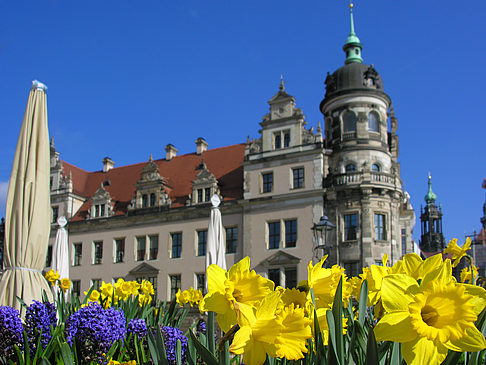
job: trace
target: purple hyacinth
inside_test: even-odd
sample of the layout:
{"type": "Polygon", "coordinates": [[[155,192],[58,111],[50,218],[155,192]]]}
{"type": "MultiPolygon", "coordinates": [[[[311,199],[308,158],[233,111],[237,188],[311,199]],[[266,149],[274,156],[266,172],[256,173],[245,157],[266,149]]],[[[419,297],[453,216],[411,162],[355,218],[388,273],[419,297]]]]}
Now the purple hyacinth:
{"type": "Polygon", "coordinates": [[[29,341],[31,352],[35,353],[39,334],[41,334],[41,345],[45,349],[52,336],[52,330],[56,327],[57,321],[56,309],[54,304],[48,302],[44,303],[34,300],[32,304],[27,308],[25,318],[25,328],[29,341]]]}
{"type": "Polygon", "coordinates": [[[168,326],[161,327],[162,334],[164,338],[164,343],[169,364],[173,365],[176,364],[176,348],[177,340],[180,340],[181,344],[181,354],[182,362],[184,362],[185,358],[188,340],[187,338],[180,329],[168,326]]]}
{"type": "Polygon", "coordinates": [[[79,343],[82,355],[85,361],[100,360],[103,358],[103,353],[106,353],[116,340],[123,339],[126,333],[125,325],[126,321],[123,311],[110,308],[105,310],[97,303],[89,303],[88,305],[80,309],[69,317],[65,327],[67,340],[70,345],[73,345],[74,339],[79,343]]]}
{"type": "Polygon", "coordinates": [[[22,339],[22,335],[23,329],[22,322],[20,318],[19,311],[11,307],[7,306],[0,306],[0,357],[4,357],[8,359],[10,357],[14,354],[13,346],[16,345],[20,346],[22,339]]]}
{"type": "Polygon", "coordinates": [[[140,338],[144,338],[147,334],[147,326],[145,320],[141,319],[133,319],[129,321],[127,328],[127,334],[131,334],[135,335],[135,334],[140,338]]]}

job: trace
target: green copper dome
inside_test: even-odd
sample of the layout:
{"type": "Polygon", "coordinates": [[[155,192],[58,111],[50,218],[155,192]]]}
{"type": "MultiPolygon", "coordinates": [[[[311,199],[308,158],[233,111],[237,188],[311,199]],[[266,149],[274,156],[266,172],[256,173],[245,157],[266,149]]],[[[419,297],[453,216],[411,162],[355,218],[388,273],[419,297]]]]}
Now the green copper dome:
{"type": "Polygon", "coordinates": [[[424,198],[427,204],[435,203],[435,202],[437,198],[436,194],[433,193],[432,188],[431,177],[429,173],[428,182],[428,192],[424,198]]]}

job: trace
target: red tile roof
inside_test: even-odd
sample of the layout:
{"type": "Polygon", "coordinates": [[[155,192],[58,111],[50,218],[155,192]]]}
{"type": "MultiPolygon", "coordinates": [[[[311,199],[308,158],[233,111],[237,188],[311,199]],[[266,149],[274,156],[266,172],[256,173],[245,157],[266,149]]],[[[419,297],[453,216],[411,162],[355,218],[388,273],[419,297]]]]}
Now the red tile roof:
{"type": "MultiPolygon", "coordinates": [[[[172,203],[171,207],[179,207],[184,206],[188,196],[192,191],[192,182],[200,171],[196,168],[203,162],[218,181],[221,194],[225,201],[241,199],[243,195],[243,169],[242,164],[244,157],[245,143],[207,150],[200,155],[194,153],[177,156],[170,160],[162,159],[152,161],[158,166],[160,175],[164,178],[169,187],[168,193],[172,203]]],[[[109,180],[110,184],[105,186],[105,190],[109,192],[113,202],[115,215],[126,215],[128,205],[135,194],[135,185],[139,179],[143,168],[147,162],[113,168],[106,172],[100,171],[88,172],[64,161],[63,162],[64,169],[63,174],[68,177],[71,171],[73,182],[73,189],[75,193],[86,198],[86,201],[72,219],[72,221],[85,220],[91,205],[91,199],[102,183],[109,180]]]]}

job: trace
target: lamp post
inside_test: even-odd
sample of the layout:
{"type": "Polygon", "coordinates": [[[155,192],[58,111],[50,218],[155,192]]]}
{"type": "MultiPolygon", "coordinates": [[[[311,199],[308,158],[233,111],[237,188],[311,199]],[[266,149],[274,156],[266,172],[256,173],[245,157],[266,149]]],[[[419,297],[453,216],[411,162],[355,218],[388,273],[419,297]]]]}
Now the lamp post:
{"type": "Polygon", "coordinates": [[[332,243],[328,246],[326,245],[327,237],[327,232],[336,228],[336,226],[330,222],[327,216],[323,215],[318,222],[313,225],[312,229],[314,234],[314,238],[316,245],[314,248],[315,253],[315,257],[318,261],[321,258],[333,248],[332,243]],[[322,248],[322,254],[319,258],[319,252],[322,248]]]}

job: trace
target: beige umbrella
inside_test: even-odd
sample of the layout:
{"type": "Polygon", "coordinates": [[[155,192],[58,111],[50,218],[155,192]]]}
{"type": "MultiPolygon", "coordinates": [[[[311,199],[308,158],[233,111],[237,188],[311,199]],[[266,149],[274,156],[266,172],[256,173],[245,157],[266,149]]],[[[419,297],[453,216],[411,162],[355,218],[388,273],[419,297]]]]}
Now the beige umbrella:
{"type": "Polygon", "coordinates": [[[210,264],[215,264],[226,270],[225,246],[225,242],[223,234],[223,228],[221,214],[219,208],[221,201],[217,194],[214,194],[211,199],[212,206],[207,235],[207,247],[205,260],[206,264],[206,269],[210,264]]]}
{"type": "Polygon", "coordinates": [[[0,283],[0,305],[8,305],[21,310],[17,296],[21,298],[27,305],[35,299],[40,301],[44,290],[51,301],[52,294],[47,282],[42,274],[45,262],[50,231],[50,194],[49,183],[50,179],[49,144],[47,121],[46,86],[34,80],[29,96],[16,149],[7,195],[4,252],[4,273],[0,283]]]}

